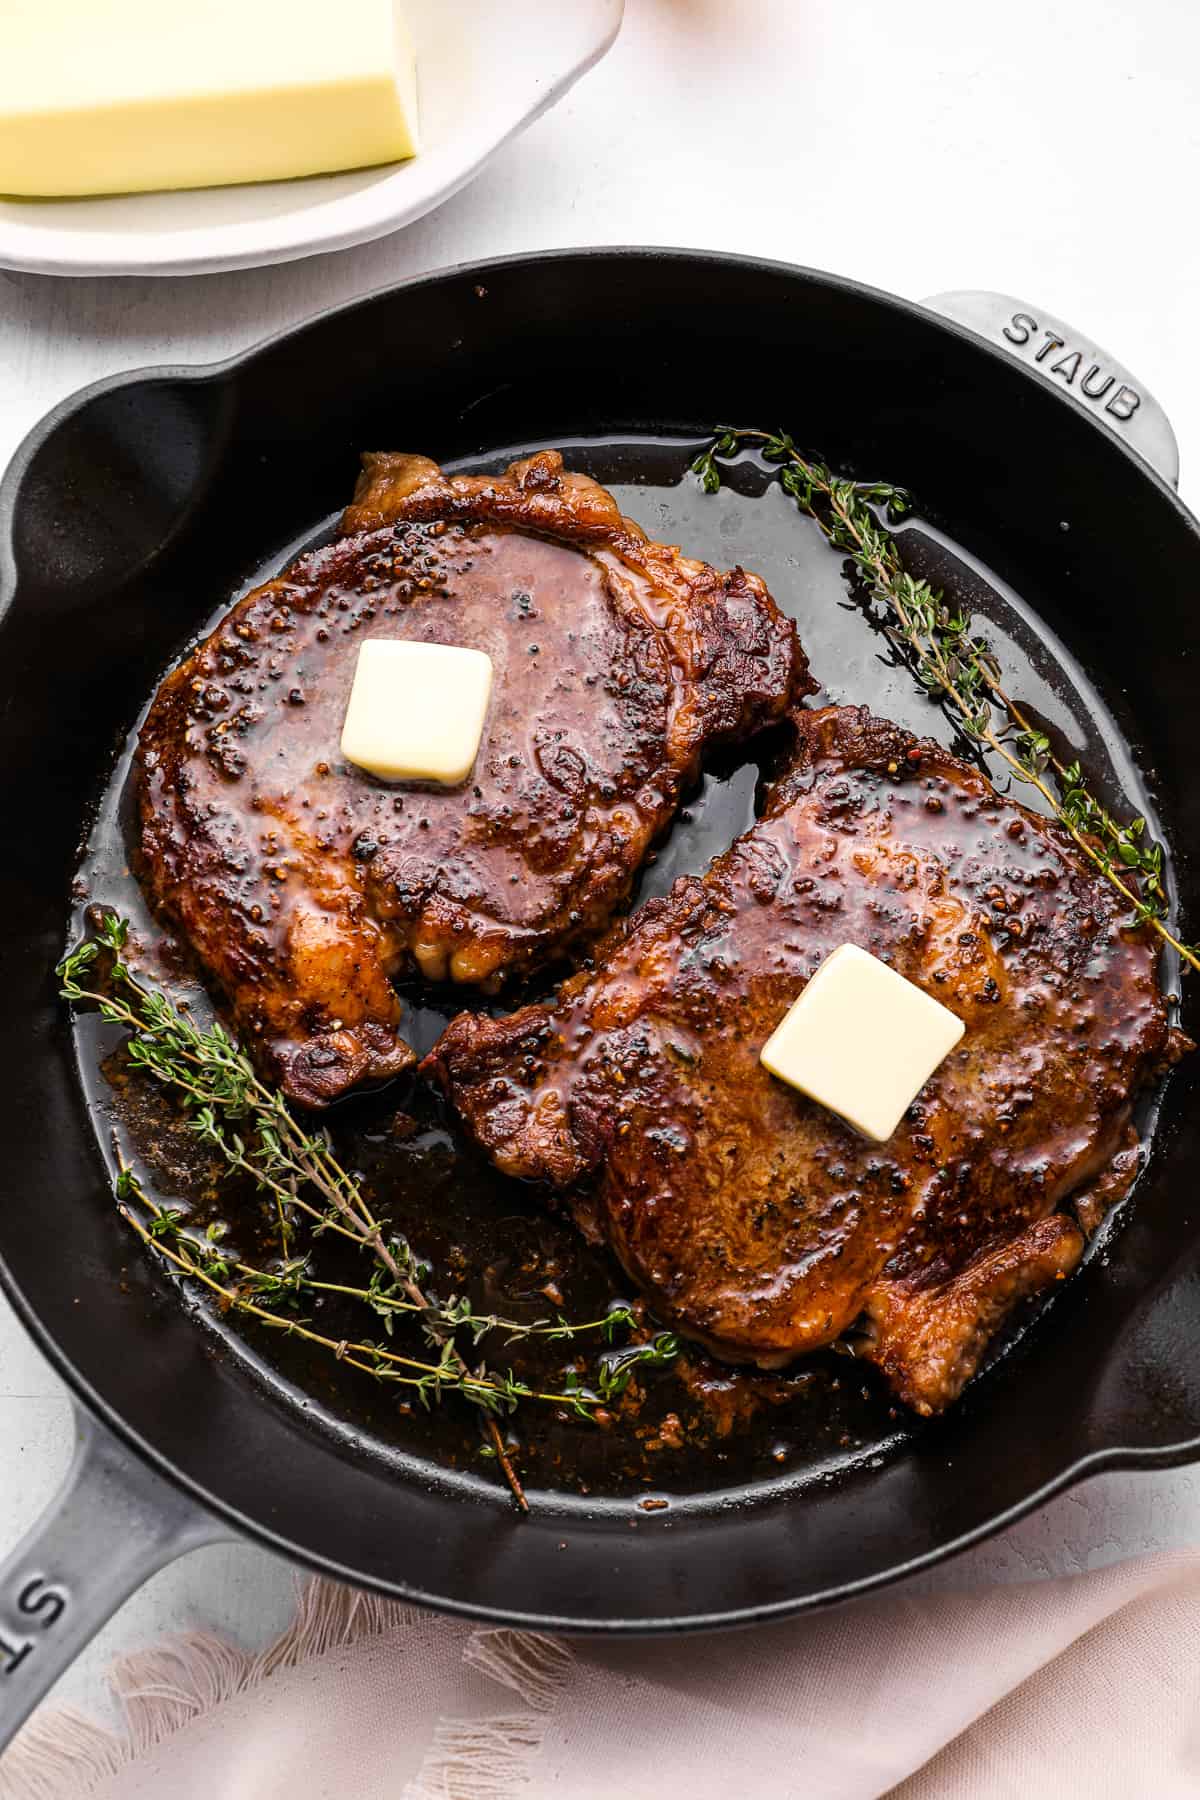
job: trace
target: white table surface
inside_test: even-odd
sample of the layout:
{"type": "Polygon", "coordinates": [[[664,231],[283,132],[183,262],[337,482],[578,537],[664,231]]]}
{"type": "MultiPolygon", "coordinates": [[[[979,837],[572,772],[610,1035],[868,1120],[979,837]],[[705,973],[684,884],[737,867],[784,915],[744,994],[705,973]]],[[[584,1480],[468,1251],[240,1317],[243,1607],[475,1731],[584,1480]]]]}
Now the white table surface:
{"type": "MultiPolygon", "coordinates": [[[[47,407],[85,381],[149,361],[217,358],[331,304],[436,266],[508,252],[596,242],[712,246],[788,259],[845,273],[914,298],[964,286],[1000,288],[1052,309],[1123,359],[1168,406],[1183,447],[1183,494],[1200,507],[1200,360],[1196,356],[1200,242],[1192,223],[1200,180],[1200,7],[1190,0],[1052,0],[1034,9],[949,0],[630,0],[616,50],[559,108],[507,149],[476,184],[429,218],[373,247],[271,269],[181,280],[68,281],[0,273],[0,462],[47,407]]],[[[948,1586],[1070,1572],[1155,1549],[1200,1544],[1200,1474],[1182,1471],[1105,1476],[1080,1487],[1002,1537],[926,1578],[924,1585],[948,1586]]],[[[252,1547],[198,1551],[162,1574],[127,1605],[58,1688],[60,1696],[102,1707],[101,1672],[112,1654],[172,1629],[210,1624],[259,1643],[287,1617],[293,1579],[287,1565],[252,1547]]],[[[0,1549],[14,1542],[58,1484],[71,1448],[65,1391],[0,1299],[0,1549]]]]}

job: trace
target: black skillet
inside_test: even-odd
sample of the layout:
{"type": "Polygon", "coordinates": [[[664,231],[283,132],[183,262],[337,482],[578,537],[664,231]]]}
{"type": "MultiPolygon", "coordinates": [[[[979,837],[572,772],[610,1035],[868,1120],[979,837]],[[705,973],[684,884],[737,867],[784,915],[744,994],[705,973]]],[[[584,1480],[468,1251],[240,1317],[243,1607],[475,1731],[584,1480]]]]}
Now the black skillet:
{"type": "MultiPolygon", "coordinates": [[[[1088,760],[1098,782],[1161,817],[1185,919],[1200,916],[1190,844],[1200,840],[1200,784],[1191,778],[1200,528],[1173,493],[1174,445],[1167,422],[1133,379],[1039,312],[995,297],[951,297],[942,306],[978,329],[826,275],[742,259],[678,252],[601,250],[505,261],[419,280],[329,315],[224,365],[120,375],[66,402],[29,437],[0,489],[0,724],[10,828],[0,872],[4,1197],[0,1215],[0,1274],[18,1313],[76,1395],[81,1448],[64,1492],[0,1574],[0,1742],[125,1594],[188,1546],[241,1533],[333,1576],[457,1612],[540,1627],[635,1632],[753,1622],[864,1592],[951,1554],[1100,1468],[1164,1466],[1200,1455],[1200,1290],[1197,1274],[1198,1056],[1170,1079],[1146,1173],[1107,1244],[953,1414],[929,1428],[793,1444],[782,1468],[729,1456],[662,1488],[671,1505],[643,1512],[644,1485],[589,1492],[532,1474],[533,1514],[523,1520],[482,1476],[329,1415],[181,1307],[115,1218],[98,1143],[105,1133],[50,971],[63,946],[78,850],[119,747],[161,672],[216,606],[317,529],[345,499],[362,447],[411,447],[470,467],[526,445],[555,444],[608,480],[651,529],[723,562],[744,558],[796,609],[811,657],[831,692],[948,732],[844,600],[837,563],[748,463],[711,502],[684,475],[688,455],[713,422],[784,423],[841,468],[908,484],[925,522],[909,546],[985,614],[1031,704],[1088,760]]],[[[703,858],[748,815],[754,781],[711,779],[650,880],[703,858]]]]}

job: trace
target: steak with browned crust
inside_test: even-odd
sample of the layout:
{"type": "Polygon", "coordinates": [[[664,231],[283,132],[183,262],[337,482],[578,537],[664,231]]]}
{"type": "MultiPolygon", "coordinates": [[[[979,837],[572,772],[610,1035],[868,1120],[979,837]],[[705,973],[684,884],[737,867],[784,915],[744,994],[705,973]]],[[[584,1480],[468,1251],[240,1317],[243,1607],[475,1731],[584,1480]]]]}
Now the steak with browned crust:
{"type": "Polygon", "coordinates": [[[395,1074],[411,1062],[390,977],[403,972],[488,986],[538,965],[605,926],[711,746],[743,740],[813,687],[794,630],[755,575],[719,572],[647,537],[590,478],[564,473],[558,453],[544,450],[495,477],[448,477],[424,457],[369,455],[340,537],[244,598],[162,684],[141,734],[141,874],[151,898],[176,922],[233,1013],[242,1038],[295,1100],[321,1105],[362,1079],[395,1074]],[[360,641],[369,636],[421,639],[484,649],[495,664],[494,698],[476,768],[463,788],[389,787],[342,760],[340,734],[360,641]]]}
{"type": "Polygon", "coordinates": [[[553,1006],[531,1006],[504,1020],[463,1014],[449,1026],[428,1060],[470,1129],[502,1169],[557,1189],[589,1235],[606,1240],[665,1317],[724,1356],[776,1368],[857,1328],[860,1344],[911,1407],[929,1414],[955,1399],[1012,1304],[1071,1272],[1100,1213],[1127,1189],[1138,1164],[1130,1118],[1132,1097],[1184,1044],[1170,1032],[1157,974],[1157,943],[1062,829],[998,794],[976,769],[858,708],[799,714],[795,766],[773,789],[762,818],[707,870],[646,905],[598,952],[596,972],[576,975],[553,1006]],[[822,960],[845,941],[881,957],[964,1019],[966,1031],[886,1144],[871,1143],[760,1066],[761,1047],[822,960]]]}

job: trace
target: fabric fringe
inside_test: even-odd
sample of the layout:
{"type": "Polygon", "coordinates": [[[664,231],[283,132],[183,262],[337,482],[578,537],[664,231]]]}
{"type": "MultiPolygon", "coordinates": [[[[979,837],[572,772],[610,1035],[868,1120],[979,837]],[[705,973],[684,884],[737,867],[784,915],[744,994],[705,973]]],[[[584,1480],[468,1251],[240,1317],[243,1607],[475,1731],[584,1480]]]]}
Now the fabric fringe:
{"type": "Polygon", "coordinates": [[[25,1727],[0,1762],[0,1800],[66,1800],[77,1794],[82,1795],[126,1763],[132,1754],[122,1740],[72,1707],[63,1707],[36,1717],[25,1727]]]}
{"type": "Polygon", "coordinates": [[[288,1629],[253,1661],[249,1685],[284,1668],[290,1668],[334,1650],[372,1637],[402,1630],[428,1618],[428,1614],[404,1603],[315,1578],[298,1584],[296,1614],[288,1629]]]}
{"type": "MultiPolygon", "coordinates": [[[[114,1664],[107,1677],[110,1689],[123,1713],[125,1728],[123,1761],[130,1761],[151,1751],[176,1732],[249,1687],[253,1660],[239,1649],[210,1634],[192,1633],[171,1637],[151,1649],[130,1653],[114,1664]]],[[[6,1800],[1,1787],[0,1800],[6,1800]]]]}
{"type": "Polygon", "coordinates": [[[108,1684],[124,1716],[124,1734],[113,1734],[70,1706],[40,1714],[27,1724],[0,1760],[0,1800],[83,1800],[100,1782],[161,1745],[177,1731],[274,1674],[343,1647],[407,1627],[425,1615],[404,1604],[317,1579],[297,1583],[296,1617],[278,1639],[255,1656],[209,1633],[191,1633],[171,1637],[150,1649],[129,1654],[116,1661],[108,1675],[108,1684]]]}
{"type": "Polygon", "coordinates": [[[464,1647],[463,1659],[466,1664],[513,1692],[539,1713],[549,1712],[555,1707],[574,1665],[574,1652],[565,1644],[539,1634],[511,1629],[476,1631],[464,1647]]]}
{"type": "Polygon", "coordinates": [[[471,1720],[441,1718],[417,1776],[405,1789],[404,1800],[516,1800],[532,1776],[542,1749],[545,1733],[575,1662],[573,1652],[565,1645],[538,1634],[509,1629],[475,1631],[463,1650],[463,1663],[518,1695],[531,1710],[522,1715],[471,1720]]]}
{"type": "Polygon", "coordinates": [[[417,1776],[405,1787],[403,1800],[514,1800],[531,1778],[542,1747],[546,1721],[535,1714],[472,1720],[441,1719],[417,1776]]]}

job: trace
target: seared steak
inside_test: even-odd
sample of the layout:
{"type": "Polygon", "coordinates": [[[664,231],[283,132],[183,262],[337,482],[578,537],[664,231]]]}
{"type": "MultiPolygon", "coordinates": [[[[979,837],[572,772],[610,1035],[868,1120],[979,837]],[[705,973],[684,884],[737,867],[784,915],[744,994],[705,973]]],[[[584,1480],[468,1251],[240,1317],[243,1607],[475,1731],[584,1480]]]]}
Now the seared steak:
{"type": "Polygon", "coordinates": [[[321,1105],[363,1078],[391,1075],[411,1062],[390,977],[410,968],[431,979],[490,985],[539,964],[604,926],[711,745],[737,741],[781,716],[793,698],[813,688],[794,630],[755,575],[719,572],[649,539],[590,478],[563,473],[560,455],[544,450],[495,477],[449,477],[423,457],[370,455],[338,538],[244,598],[162,684],[141,734],[141,873],[150,896],[177,923],[232,1010],[243,1038],[297,1101],[321,1105]],[[482,648],[493,658],[496,679],[490,719],[470,782],[455,790],[386,786],[341,759],[340,733],[360,642],[368,636],[412,638],[482,648]]]}
{"type": "Polygon", "coordinates": [[[662,1315],[724,1356],[775,1368],[852,1330],[907,1404],[927,1414],[954,1400],[1013,1302],[1070,1273],[1099,1214],[1128,1188],[1138,1164],[1129,1111],[1134,1091],[1176,1053],[1157,976],[1157,945],[1061,829],[998,794],[977,770],[863,710],[833,708],[798,716],[798,756],[757,822],[699,878],[683,878],[599,950],[596,969],[568,981],[556,1006],[530,1006],[503,1020],[463,1014],[449,1026],[428,1060],[470,1129],[502,1169],[558,1189],[587,1233],[609,1243],[662,1315]],[[760,1048],[824,957],[847,940],[881,957],[964,1019],[966,1032],[886,1144],[869,1143],[759,1065],[760,1048]]]}

